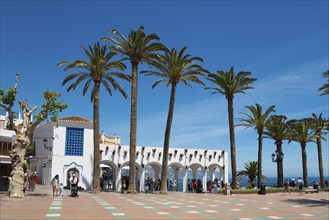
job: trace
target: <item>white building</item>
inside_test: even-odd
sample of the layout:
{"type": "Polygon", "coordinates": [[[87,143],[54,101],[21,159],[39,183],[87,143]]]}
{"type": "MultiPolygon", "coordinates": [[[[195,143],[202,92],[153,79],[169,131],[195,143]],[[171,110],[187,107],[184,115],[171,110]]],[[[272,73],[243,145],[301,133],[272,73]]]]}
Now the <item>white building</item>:
{"type": "MultiPolygon", "coordinates": [[[[77,174],[80,180],[79,187],[89,190],[93,188],[92,184],[93,170],[93,126],[92,121],[78,116],[67,117],[59,118],[57,123],[49,122],[38,127],[33,134],[33,146],[35,150],[35,157],[28,158],[31,171],[37,171],[40,183],[49,185],[53,177],[58,174],[60,181],[65,187],[69,187],[69,179],[73,172],[77,174]]],[[[227,157],[227,152],[220,150],[192,149],[170,148],[168,166],[173,176],[169,177],[181,182],[181,190],[186,192],[188,179],[198,179],[202,180],[203,186],[206,186],[206,180],[222,179],[224,183],[228,182],[227,157]]],[[[121,191],[121,178],[128,174],[129,164],[129,146],[120,145],[120,140],[119,136],[109,137],[102,132],[100,138],[100,152],[101,156],[100,163],[102,170],[100,174],[100,178],[103,176],[110,179],[112,183],[111,189],[121,191]]],[[[136,155],[136,165],[137,173],[136,178],[137,190],[144,191],[146,178],[151,177],[157,179],[161,177],[162,156],[163,156],[162,148],[152,147],[137,146],[136,155]]]]}

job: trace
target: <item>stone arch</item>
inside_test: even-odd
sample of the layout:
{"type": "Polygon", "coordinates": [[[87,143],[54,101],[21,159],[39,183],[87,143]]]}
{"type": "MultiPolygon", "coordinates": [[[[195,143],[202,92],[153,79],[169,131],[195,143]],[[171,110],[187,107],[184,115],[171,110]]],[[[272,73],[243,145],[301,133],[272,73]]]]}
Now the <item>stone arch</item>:
{"type": "Polygon", "coordinates": [[[70,167],[67,171],[66,176],[66,185],[63,187],[70,189],[71,185],[70,187],[70,182],[69,180],[73,173],[75,173],[77,177],[79,177],[80,180],[80,174],[79,170],[75,167],[71,168],[70,167]]]}
{"type": "Polygon", "coordinates": [[[101,166],[100,173],[101,178],[103,178],[101,182],[101,187],[102,185],[103,189],[114,190],[116,189],[116,182],[118,170],[119,169],[117,165],[113,162],[109,160],[102,160],[100,163],[100,168],[101,166]]]}

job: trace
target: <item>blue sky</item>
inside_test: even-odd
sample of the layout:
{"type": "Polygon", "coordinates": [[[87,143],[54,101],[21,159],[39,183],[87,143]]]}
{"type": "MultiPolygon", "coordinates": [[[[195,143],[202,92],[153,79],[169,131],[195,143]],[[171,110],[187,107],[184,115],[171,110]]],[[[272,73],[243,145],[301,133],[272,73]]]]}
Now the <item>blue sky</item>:
{"type": "MultiPolygon", "coordinates": [[[[75,91],[67,93],[65,88],[60,85],[67,74],[55,66],[59,61],[85,59],[84,53],[80,47],[95,43],[105,36],[109,36],[109,31],[116,28],[126,36],[129,31],[143,25],[146,33],[156,33],[167,47],[180,49],[186,45],[189,54],[204,58],[203,66],[211,72],[219,70],[228,71],[232,65],[236,71],[250,71],[257,80],[253,85],[255,89],[236,95],[234,101],[235,118],[243,117],[241,112],[246,112],[245,106],[259,103],[265,108],[275,104],[277,114],[284,114],[290,119],[298,119],[321,113],[328,119],[328,96],[320,96],[318,90],[325,82],[321,74],[328,69],[328,26],[328,1],[163,1],[7,1],[1,0],[1,88],[13,87],[16,71],[20,72],[19,99],[28,98],[30,105],[41,105],[43,91],[48,89],[60,92],[65,103],[69,103],[69,108],[63,112],[61,116],[77,115],[92,119],[92,105],[89,100],[89,93],[83,98],[81,86],[75,91]]],[[[179,85],[177,91],[175,110],[171,136],[171,146],[185,148],[222,149],[229,152],[229,144],[227,109],[227,101],[223,95],[212,95],[197,84],[193,89],[179,85]]],[[[139,75],[137,145],[163,147],[164,131],[168,108],[170,91],[164,84],[151,90],[155,78],[139,75]]],[[[117,92],[111,98],[102,90],[100,111],[101,117],[101,129],[111,136],[115,133],[121,137],[122,144],[129,145],[130,99],[126,100],[117,92]]],[[[248,161],[257,160],[257,135],[254,130],[236,127],[237,162],[238,170],[243,169],[243,164],[248,161]]],[[[302,176],[301,148],[298,144],[284,142],[283,149],[285,154],[284,165],[284,176],[302,176]]],[[[271,160],[270,155],[276,150],[273,140],[265,139],[263,149],[263,173],[269,177],[276,176],[276,165],[271,160]]],[[[318,176],[318,165],[316,145],[310,142],[307,146],[309,176],[318,176]]],[[[323,142],[323,150],[325,175],[329,176],[328,142],[323,142]]],[[[122,82],[124,88],[130,95],[130,84],[122,82]]],[[[127,63],[127,74],[131,73],[131,64],[127,63]]],[[[148,68],[141,64],[140,70],[148,68]]],[[[207,86],[212,86],[206,81],[207,86]]]]}

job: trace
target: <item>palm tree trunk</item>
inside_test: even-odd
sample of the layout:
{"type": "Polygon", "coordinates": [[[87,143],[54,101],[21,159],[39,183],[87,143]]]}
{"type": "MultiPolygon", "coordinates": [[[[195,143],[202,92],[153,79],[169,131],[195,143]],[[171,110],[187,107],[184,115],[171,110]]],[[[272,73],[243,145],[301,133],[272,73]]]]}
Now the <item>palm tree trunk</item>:
{"type": "Polygon", "coordinates": [[[165,134],[164,141],[163,154],[162,165],[161,184],[161,189],[160,193],[163,194],[167,194],[167,188],[168,168],[168,155],[170,144],[170,138],[171,128],[173,119],[175,100],[176,88],[176,84],[172,84],[170,100],[169,109],[167,119],[165,134]]]}
{"type": "Polygon", "coordinates": [[[317,138],[317,142],[318,154],[318,161],[319,167],[320,183],[321,189],[324,189],[325,185],[325,182],[323,172],[323,167],[322,150],[322,143],[320,138],[317,138]]]}
{"type": "Polygon", "coordinates": [[[232,188],[235,189],[237,180],[236,177],[237,172],[236,163],[236,152],[235,139],[234,120],[233,100],[233,98],[227,98],[228,102],[228,116],[229,124],[230,142],[231,160],[232,178],[232,188]]]}
{"type": "Polygon", "coordinates": [[[302,154],[302,162],[303,172],[303,176],[304,186],[307,187],[308,187],[308,177],[307,162],[306,144],[301,144],[302,154]]]}
{"type": "Polygon", "coordinates": [[[258,140],[258,179],[257,177],[258,184],[258,188],[260,188],[262,184],[262,150],[263,140],[262,135],[264,135],[260,132],[259,131],[258,140]]]}
{"type": "Polygon", "coordinates": [[[282,141],[277,141],[279,142],[276,142],[277,149],[276,149],[279,156],[277,156],[277,183],[278,187],[283,187],[283,159],[281,155],[282,155],[282,141]]]}
{"type": "Polygon", "coordinates": [[[96,194],[100,193],[100,150],[99,131],[99,96],[100,84],[96,82],[95,81],[94,90],[93,110],[93,125],[94,145],[94,166],[93,179],[93,183],[94,193],[96,194]]]}
{"type": "Polygon", "coordinates": [[[136,182],[136,167],[135,163],[136,157],[136,145],[137,123],[137,103],[138,81],[138,63],[133,63],[132,61],[132,72],[131,93],[131,105],[130,126],[130,147],[129,151],[130,155],[129,164],[130,169],[129,170],[129,184],[127,192],[130,193],[137,194],[135,181],[136,182]]]}

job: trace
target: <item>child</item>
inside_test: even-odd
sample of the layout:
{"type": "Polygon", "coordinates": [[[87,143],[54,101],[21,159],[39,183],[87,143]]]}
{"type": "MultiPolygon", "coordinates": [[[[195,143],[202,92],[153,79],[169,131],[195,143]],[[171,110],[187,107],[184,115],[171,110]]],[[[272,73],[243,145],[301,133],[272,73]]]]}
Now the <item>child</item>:
{"type": "Polygon", "coordinates": [[[59,193],[59,196],[63,195],[62,194],[63,188],[63,184],[61,182],[58,189],[59,193]]]}

